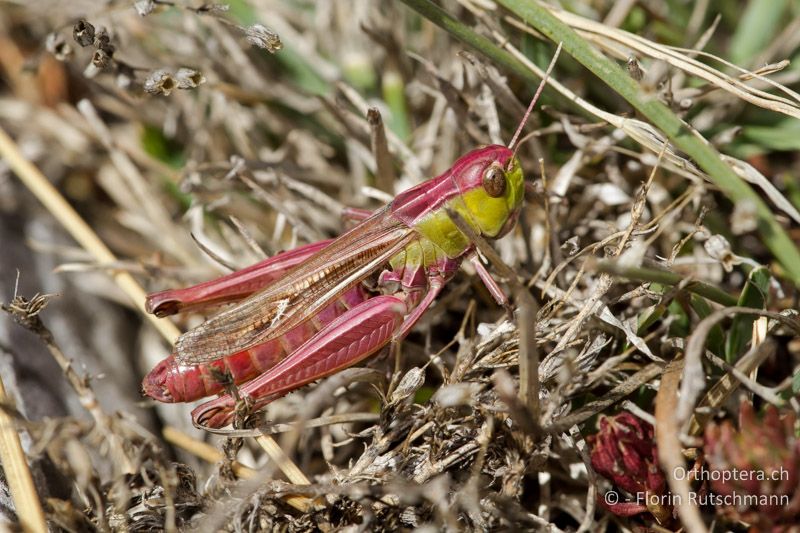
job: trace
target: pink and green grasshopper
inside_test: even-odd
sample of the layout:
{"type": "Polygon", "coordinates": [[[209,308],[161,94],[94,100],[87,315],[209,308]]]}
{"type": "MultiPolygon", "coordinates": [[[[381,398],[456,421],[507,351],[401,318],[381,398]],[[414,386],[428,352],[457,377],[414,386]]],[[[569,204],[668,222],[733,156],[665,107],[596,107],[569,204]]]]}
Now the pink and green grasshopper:
{"type": "Polygon", "coordinates": [[[223,394],[226,375],[238,387],[237,394],[253,411],[300,387],[354,365],[408,334],[464,260],[468,259],[498,304],[508,305],[508,299],[480,261],[473,243],[458,227],[449,214],[455,211],[477,235],[499,240],[513,228],[521,210],[525,190],[523,172],[514,151],[518,137],[558,57],[560,45],[509,146],[493,145],[482,147],[463,155],[445,173],[398,194],[388,205],[372,214],[353,209],[350,213],[362,221],[336,239],[317,242],[278,255],[230,275],[186,289],[164,291],[148,296],[147,310],[160,316],[222,303],[236,303],[178,338],[174,353],[158,364],[143,380],[145,394],[161,402],[186,402],[220,393],[220,397],[199,405],[191,414],[196,426],[218,429],[232,422],[238,404],[232,393],[223,394]],[[368,289],[363,282],[377,274],[376,288],[368,289]]]}
{"type": "MultiPolygon", "coordinates": [[[[219,375],[226,374],[239,388],[238,393],[254,411],[295,389],[360,362],[393,341],[402,340],[429,307],[466,257],[471,260],[485,285],[500,305],[508,302],[477,256],[473,244],[457,227],[446,210],[456,211],[476,233],[493,240],[502,237],[514,227],[524,198],[524,179],[519,160],[510,148],[494,144],[466,153],[446,172],[397,195],[393,201],[336,239],[306,245],[216,280],[185,289],[164,291],[148,296],[147,309],[160,316],[210,305],[242,300],[179,337],[173,355],[159,363],[144,379],[144,393],[161,402],[187,402],[224,391],[219,375]],[[367,290],[363,283],[369,276],[377,274],[378,295],[367,290]]],[[[191,415],[196,425],[219,429],[233,419],[236,401],[229,393],[196,407],[191,415]]]]}

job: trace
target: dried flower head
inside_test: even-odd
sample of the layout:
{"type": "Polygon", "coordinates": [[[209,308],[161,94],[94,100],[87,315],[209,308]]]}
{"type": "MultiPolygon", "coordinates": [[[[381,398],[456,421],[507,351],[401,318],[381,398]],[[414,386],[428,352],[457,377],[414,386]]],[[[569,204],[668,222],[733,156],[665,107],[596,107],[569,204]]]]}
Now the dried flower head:
{"type": "Polygon", "coordinates": [[[91,62],[94,67],[99,70],[105,70],[112,64],[113,60],[112,55],[103,49],[99,48],[93,53],[92,57],[91,62]]]}
{"type": "Polygon", "coordinates": [[[105,29],[101,29],[95,32],[95,39],[94,43],[96,48],[104,51],[108,56],[113,56],[115,49],[114,45],[111,42],[111,37],[105,29]]]}
{"type": "Polygon", "coordinates": [[[282,48],[282,43],[278,35],[271,30],[260,24],[254,24],[244,29],[246,38],[249,43],[260,48],[265,49],[271,53],[275,53],[282,48]]]}
{"type": "Polygon", "coordinates": [[[709,471],[708,478],[715,493],[727,497],[731,504],[718,506],[718,512],[730,519],[749,523],[756,531],[788,532],[800,522],[800,442],[795,429],[796,416],[789,410],[782,414],[772,404],[766,408],[763,418],[759,420],[750,402],[742,402],[739,413],[739,432],[729,420],[719,424],[711,424],[706,428],[704,449],[709,471]]]}
{"type": "Polygon", "coordinates": [[[193,69],[184,67],[179,69],[175,74],[175,79],[177,82],[177,88],[182,89],[188,89],[195,88],[207,81],[200,71],[193,69]]]}
{"type": "Polygon", "coordinates": [[[80,46],[84,47],[92,45],[95,39],[95,29],[92,24],[85,20],[79,20],[73,27],[73,38],[80,46]]]}
{"type": "Polygon", "coordinates": [[[52,53],[58,61],[66,61],[72,54],[72,48],[66,41],[63,36],[57,33],[52,33],[47,36],[45,45],[48,52],[52,53]]]}
{"type": "Polygon", "coordinates": [[[659,468],[653,426],[628,412],[624,412],[615,416],[599,418],[599,432],[586,438],[591,447],[591,465],[598,473],[609,480],[616,486],[634,496],[636,501],[622,502],[609,505],[607,498],[600,498],[599,503],[615,514],[622,516],[631,516],[643,513],[649,513],[660,523],[665,523],[672,518],[672,509],[662,503],[667,495],[666,478],[659,468]]]}
{"type": "Polygon", "coordinates": [[[169,95],[172,91],[178,87],[178,82],[170,71],[166,69],[158,69],[151,72],[147,77],[143,86],[144,91],[150,94],[160,94],[169,95]]]}
{"type": "Polygon", "coordinates": [[[704,244],[704,248],[710,257],[720,262],[726,272],[731,272],[734,265],[741,263],[738,257],[732,252],[730,244],[724,236],[716,234],[710,237],[704,244]]]}

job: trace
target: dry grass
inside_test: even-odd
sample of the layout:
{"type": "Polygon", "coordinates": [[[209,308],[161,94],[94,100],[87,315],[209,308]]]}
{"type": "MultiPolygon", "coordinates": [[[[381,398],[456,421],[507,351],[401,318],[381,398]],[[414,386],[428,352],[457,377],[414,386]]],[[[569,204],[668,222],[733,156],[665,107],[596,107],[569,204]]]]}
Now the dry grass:
{"type": "MultiPolygon", "coordinates": [[[[761,204],[731,201],[707,172],[649,121],[562,51],[542,105],[532,115],[520,153],[531,193],[515,231],[490,249],[478,244],[512,296],[516,317],[503,314],[467,263],[400,348],[271,403],[255,426],[214,435],[192,428],[188,406],[144,404],[126,376],[138,379],[171,349],[143,317],[143,292],[200,282],[286,249],[341,233],[344,206],[374,209],[398,192],[447,169],[459,155],[480,144],[508,142],[556,46],[518,17],[490,1],[462,0],[442,3],[464,29],[484,36],[465,46],[400,2],[233,2],[229,9],[187,2],[68,2],[0,3],[0,123],[4,170],[0,177],[0,224],[21,229],[10,248],[0,265],[4,287],[14,287],[16,270],[33,291],[47,292],[52,277],[69,279],[58,298],[0,293],[8,310],[43,342],[49,352],[29,353],[1,328],[0,351],[13,353],[13,396],[25,398],[24,358],[53,357],[49,379],[64,411],[4,405],[4,414],[21,432],[48,522],[65,530],[311,530],[486,529],[620,530],[646,526],[701,531],[715,517],[715,509],[678,505],[671,521],[617,516],[596,503],[610,485],[595,473],[586,436],[595,433],[597,418],[627,410],[655,424],[660,466],[666,470],[702,455],[702,433],[715,417],[736,413],[741,397],[797,411],[799,350],[793,270],[763,234],[761,204]],[[86,312],[92,343],[72,342],[69,315],[86,312]],[[122,314],[96,310],[97,295],[129,310],[122,314]],[[58,265],[57,272],[35,267],[41,256],[58,265]],[[50,211],[37,208],[16,174],[50,211]],[[53,217],[60,223],[44,232],[32,229],[53,217]]],[[[797,243],[800,161],[797,148],[798,74],[784,62],[800,50],[791,22],[773,20],[772,38],[762,41],[740,32],[737,17],[709,1],[667,15],[645,2],[588,2],[578,14],[554,11],[556,17],[609,57],[626,64],[644,99],[657,100],[725,155],[720,161],[757,191],[773,220],[797,243]]],[[[191,314],[156,326],[168,341],[202,318],[191,314]]],[[[696,489],[667,475],[675,495],[696,489]]]]}

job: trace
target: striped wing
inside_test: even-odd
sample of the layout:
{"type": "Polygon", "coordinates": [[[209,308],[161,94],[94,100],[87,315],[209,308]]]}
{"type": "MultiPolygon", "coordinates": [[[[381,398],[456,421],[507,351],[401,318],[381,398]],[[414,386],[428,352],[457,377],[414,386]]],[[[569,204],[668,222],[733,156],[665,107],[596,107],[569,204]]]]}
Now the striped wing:
{"type": "Polygon", "coordinates": [[[287,273],[285,277],[228,309],[210,318],[202,324],[180,336],[175,345],[177,362],[190,365],[208,362],[277,338],[319,312],[344,291],[362,280],[384,264],[414,238],[414,231],[391,215],[387,209],[383,209],[341,236],[297,267],[287,273]]]}

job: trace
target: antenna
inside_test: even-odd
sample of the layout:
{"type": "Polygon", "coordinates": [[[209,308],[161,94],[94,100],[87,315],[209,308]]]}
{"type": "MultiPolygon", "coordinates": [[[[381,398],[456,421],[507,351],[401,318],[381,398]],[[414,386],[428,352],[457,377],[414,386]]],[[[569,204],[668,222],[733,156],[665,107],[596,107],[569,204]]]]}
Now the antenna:
{"type": "Polygon", "coordinates": [[[543,89],[554,67],[561,50],[563,42],[559,42],[558,46],[552,59],[538,87],[536,92],[531,101],[520,123],[509,144],[509,149],[515,149],[516,143],[543,89]]]}

